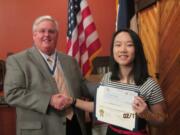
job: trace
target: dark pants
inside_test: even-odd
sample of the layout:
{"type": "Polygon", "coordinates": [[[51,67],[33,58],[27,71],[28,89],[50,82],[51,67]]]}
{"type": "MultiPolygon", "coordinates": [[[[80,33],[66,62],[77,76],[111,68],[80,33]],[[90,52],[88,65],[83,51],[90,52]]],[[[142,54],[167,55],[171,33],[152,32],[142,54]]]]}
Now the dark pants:
{"type": "Polygon", "coordinates": [[[66,132],[66,135],[82,135],[80,126],[77,119],[76,115],[74,113],[72,120],[68,120],[67,118],[66,132]]]}

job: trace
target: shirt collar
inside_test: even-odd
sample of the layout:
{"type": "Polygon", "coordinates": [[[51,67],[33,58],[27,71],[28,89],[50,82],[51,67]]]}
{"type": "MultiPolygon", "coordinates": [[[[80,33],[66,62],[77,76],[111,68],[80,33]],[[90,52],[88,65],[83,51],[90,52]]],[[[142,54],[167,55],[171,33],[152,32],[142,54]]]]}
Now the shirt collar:
{"type": "Polygon", "coordinates": [[[40,53],[45,60],[46,62],[49,57],[50,57],[52,61],[53,59],[53,63],[55,61],[56,51],[56,49],[54,53],[50,55],[50,56],[44,53],[40,50],[38,49],[40,53]]]}

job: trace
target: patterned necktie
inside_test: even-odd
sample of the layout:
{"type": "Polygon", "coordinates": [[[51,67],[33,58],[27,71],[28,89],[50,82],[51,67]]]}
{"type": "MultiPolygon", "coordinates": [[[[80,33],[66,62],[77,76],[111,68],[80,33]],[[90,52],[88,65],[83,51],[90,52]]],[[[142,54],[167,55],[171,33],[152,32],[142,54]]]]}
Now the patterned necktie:
{"type": "Polygon", "coordinates": [[[55,63],[52,57],[48,57],[47,60],[49,70],[52,75],[54,74],[56,66],[56,61],[57,57],[55,60],[55,63]]]}
{"type": "Polygon", "coordinates": [[[61,68],[59,63],[57,63],[55,71],[53,77],[54,77],[57,84],[57,85],[59,92],[64,94],[68,96],[68,92],[66,84],[64,79],[63,72],[61,68]]]}
{"type": "MultiPolygon", "coordinates": [[[[64,95],[68,96],[69,95],[68,90],[67,84],[66,84],[62,69],[60,66],[60,64],[61,63],[57,62],[55,70],[53,77],[54,77],[57,84],[57,85],[59,92],[63,94],[64,95]]],[[[66,109],[66,117],[71,120],[73,116],[73,111],[71,107],[67,108],[66,109]]]]}

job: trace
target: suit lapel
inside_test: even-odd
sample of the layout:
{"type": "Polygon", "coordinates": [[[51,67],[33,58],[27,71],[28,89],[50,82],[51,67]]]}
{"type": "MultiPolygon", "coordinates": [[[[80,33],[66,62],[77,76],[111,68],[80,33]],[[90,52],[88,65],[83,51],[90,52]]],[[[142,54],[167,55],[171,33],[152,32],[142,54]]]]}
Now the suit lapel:
{"type": "Polygon", "coordinates": [[[68,93],[72,96],[74,95],[71,87],[69,87],[73,85],[69,83],[71,83],[70,78],[71,74],[72,75],[70,72],[70,70],[66,70],[71,68],[68,66],[72,66],[70,64],[72,63],[67,64],[67,59],[64,57],[63,56],[61,53],[58,53],[58,58],[60,65],[62,69],[63,75],[64,73],[64,78],[66,85],[68,89],[68,93]]]}
{"type": "Polygon", "coordinates": [[[29,49],[28,54],[33,62],[37,65],[37,67],[41,73],[44,77],[46,79],[51,83],[55,90],[56,88],[57,90],[57,86],[56,83],[54,79],[50,73],[46,63],[45,61],[39,52],[35,47],[31,47],[33,48],[29,49]]]}

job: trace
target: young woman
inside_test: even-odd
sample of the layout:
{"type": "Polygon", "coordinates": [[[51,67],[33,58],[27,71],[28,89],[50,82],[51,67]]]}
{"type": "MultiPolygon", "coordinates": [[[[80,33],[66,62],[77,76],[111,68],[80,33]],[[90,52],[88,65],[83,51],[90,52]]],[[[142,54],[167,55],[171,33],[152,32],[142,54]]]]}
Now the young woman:
{"type": "MultiPolygon", "coordinates": [[[[109,124],[107,131],[107,135],[147,135],[146,127],[146,123],[154,125],[160,125],[164,123],[167,116],[165,112],[165,105],[163,96],[160,88],[158,84],[150,77],[148,73],[147,64],[144,53],[142,44],[140,39],[137,34],[133,31],[129,29],[123,29],[116,32],[113,36],[111,50],[111,61],[110,66],[112,71],[106,74],[105,74],[101,82],[101,83],[106,84],[113,87],[127,89],[127,90],[132,89],[130,90],[138,91],[139,96],[135,97],[134,101],[132,105],[133,109],[136,113],[138,118],[138,125],[136,131],[131,131],[109,124]]],[[[75,105],[77,107],[84,110],[89,111],[93,111],[93,102],[85,102],[77,98],[75,105]]]]}

